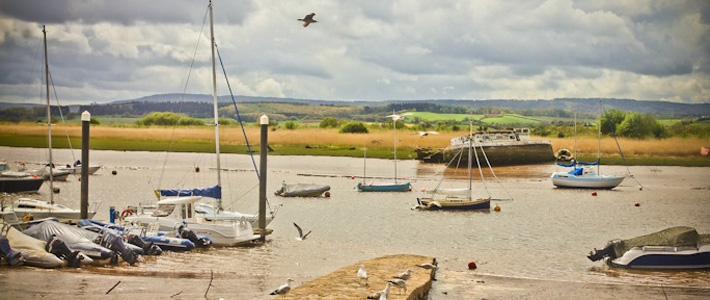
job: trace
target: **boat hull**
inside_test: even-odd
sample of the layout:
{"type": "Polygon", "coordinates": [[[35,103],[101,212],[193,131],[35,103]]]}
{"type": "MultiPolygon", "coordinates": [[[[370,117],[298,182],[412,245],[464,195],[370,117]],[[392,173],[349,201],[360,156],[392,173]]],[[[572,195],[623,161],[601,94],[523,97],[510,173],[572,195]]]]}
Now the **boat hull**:
{"type": "Polygon", "coordinates": [[[412,185],[408,182],[404,183],[398,184],[397,183],[385,184],[371,183],[373,184],[365,184],[359,183],[357,186],[358,191],[363,192],[408,192],[412,190],[412,185]]]}
{"type": "Polygon", "coordinates": [[[0,192],[10,193],[33,192],[37,192],[40,188],[44,181],[41,177],[35,178],[31,177],[21,178],[12,178],[0,177],[0,192]]]}
{"type": "MultiPolygon", "coordinates": [[[[499,166],[520,165],[550,163],[555,161],[551,143],[544,141],[522,141],[518,142],[504,143],[492,145],[483,145],[483,149],[491,166],[499,166]]],[[[452,147],[433,151],[425,149],[417,149],[417,154],[420,160],[426,162],[437,163],[450,162],[454,157],[464,146],[452,147]]],[[[468,163],[467,155],[463,155],[458,165],[449,165],[449,167],[455,167],[466,168],[468,163]]],[[[477,149],[481,146],[476,145],[477,149]]]]}
{"type": "Polygon", "coordinates": [[[442,199],[422,198],[418,198],[417,200],[419,204],[429,209],[456,210],[490,210],[490,199],[486,198],[482,199],[466,199],[446,198],[442,199]]]}
{"type": "Polygon", "coordinates": [[[704,245],[697,248],[684,249],[677,247],[649,246],[643,247],[635,247],[624,253],[623,256],[613,259],[607,259],[606,263],[613,267],[636,269],[676,270],[693,269],[710,269],[710,245],[704,245]]]}
{"type": "Polygon", "coordinates": [[[584,188],[607,189],[612,189],[618,186],[623,181],[625,177],[613,175],[599,175],[595,174],[573,175],[566,172],[555,172],[551,177],[554,186],[562,188],[584,188]]]}

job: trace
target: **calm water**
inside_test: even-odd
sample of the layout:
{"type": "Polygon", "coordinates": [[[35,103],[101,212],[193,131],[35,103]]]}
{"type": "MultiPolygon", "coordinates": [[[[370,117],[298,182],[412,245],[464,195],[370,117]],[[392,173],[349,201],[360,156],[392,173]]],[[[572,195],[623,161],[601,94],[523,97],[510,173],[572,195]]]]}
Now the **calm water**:
{"type": "MultiPolygon", "coordinates": [[[[269,156],[268,190],[271,204],[283,204],[270,227],[274,232],[265,246],[250,248],[226,248],[187,253],[175,253],[147,259],[136,267],[100,268],[83,268],[80,273],[114,273],[174,277],[208,277],[211,269],[217,276],[233,278],[242,286],[238,289],[243,297],[262,297],[265,291],[279,285],[288,277],[304,282],[358,261],[389,254],[408,253],[438,257],[448,285],[469,284],[471,271],[466,270],[466,263],[474,259],[478,264],[477,274],[561,280],[612,283],[637,283],[700,286],[710,286],[710,272],[645,272],[611,269],[598,262],[590,262],[585,255],[595,247],[600,248],[613,238],[629,238],[678,225],[692,226],[702,233],[710,233],[710,169],[675,167],[630,167],[631,172],[644,186],[642,192],[630,177],[613,191],[598,191],[598,196],[592,196],[589,190],[557,190],[547,176],[557,169],[554,165],[496,168],[500,184],[488,181],[488,189],[494,198],[513,197],[514,201],[499,201],[502,212],[448,212],[411,210],[421,189],[431,189],[446,175],[445,185],[466,187],[465,171],[445,172],[442,165],[421,164],[415,161],[398,161],[399,176],[409,178],[416,191],[408,193],[358,193],[354,187],[358,183],[349,176],[362,174],[363,159],[301,156],[269,156]],[[331,198],[283,198],[271,195],[283,182],[316,182],[331,185],[331,198]],[[306,241],[298,242],[293,222],[313,232],[306,241]]],[[[154,199],[152,188],[160,187],[208,186],[216,181],[213,154],[161,153],[102,151],[92,151],[91,164],[100,164],[105,167],[90,179],[90,202],[102,201],[96,219],[108,219],[109,206],[123,207],[154,199]]],[[[224,155],[222,167],[233,170],[222,173],[226,206],[252,213],[257,211],[258,183],[247,155],[224,155]]],[[[46,150],[0,147],[0,156],[10,161],[40,162],[46,159],[46,150]]],[[[71,177],[68,182],[56,183],[62,189],[55,201],[78,208],[81,182],[71,177]]],[[[374,176],[393,176],[393,161],[369,159],[367,174],[374,176]]],[[[68,150],[54,151],[55,163],[71,163],[74,159],[68,150]]],[[[602,167],[602,173],[626,174],[625,167],[602,167]]],[[[37,198],[49,199],[47,184],[37,198]]],[[[474,182],[474,189],[483,192],[481,182],[474,182]]]]}

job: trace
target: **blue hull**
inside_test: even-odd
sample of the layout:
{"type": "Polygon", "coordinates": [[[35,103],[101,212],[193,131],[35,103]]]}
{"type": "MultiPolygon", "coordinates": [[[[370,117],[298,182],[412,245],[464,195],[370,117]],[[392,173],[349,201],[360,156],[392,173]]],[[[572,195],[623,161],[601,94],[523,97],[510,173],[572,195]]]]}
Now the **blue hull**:
{"type": "Polygon", "coordinates": [[[357,186],[358,191],[363,192],[407,192],[412,190],[411,184],[408,181],[407,183],[397,184],[376,184],[364,185],[360,183],[357,186]]]}
{"type": "Polygon", "coordinates": [[[699,252],[691,254],[662,254],[658,253],[641,255],[626,264],[620,264],[612,260],[608,260],[607,262],[610,266],[635,269],[688,269],[710,269],[710,252],[699,252]]]}

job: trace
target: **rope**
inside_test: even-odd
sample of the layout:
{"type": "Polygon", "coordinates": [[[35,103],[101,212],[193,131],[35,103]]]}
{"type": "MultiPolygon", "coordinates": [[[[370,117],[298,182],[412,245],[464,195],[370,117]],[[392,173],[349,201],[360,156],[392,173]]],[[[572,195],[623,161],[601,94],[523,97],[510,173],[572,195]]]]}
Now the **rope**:
{"type": "MultiPolygon", "coordinates": [[[[615,131],[616,130],[611,130],[611,136],[613,137],[616,144],[625,167],[627,172],[627,176],[633,179],[638,185],[640,190],[643,190],[643,187],[641,183],[635,178],[633,174],[632,175],[629,168],[624,154],[620,146],[620,144],[616,136],[615,131]]],[[[600,105],[604,114],[606,111],[603,106],[604,105],[600,105]]],[[[601,127],[601,123],[600,121],[600,125],[601,127]]],[[[609,129],[613,129],[615,128],[611,128],[609,129]]]]}
{"type": "MultiPolygon", "coordinates": [[[[513,201],[513,197],[511,196],[509,192],[504,186],[500,180],[496,175],[486,155],[482,145],[480,146],[482,154],[493,176],[503,190],[505,191],[509,198],[509,200],[513,201]]],[[[506,199],[495,199],[498,200],[508,200],[506,199]]]]}

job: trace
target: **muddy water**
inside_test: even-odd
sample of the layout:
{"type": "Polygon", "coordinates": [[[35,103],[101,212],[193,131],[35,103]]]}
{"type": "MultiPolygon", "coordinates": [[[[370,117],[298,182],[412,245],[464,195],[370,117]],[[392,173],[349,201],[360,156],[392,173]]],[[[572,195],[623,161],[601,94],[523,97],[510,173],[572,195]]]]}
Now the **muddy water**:
{"type": "MultiPolygon", "coordinates": [[[[222,248],[152,257],[133,267],[88,267],[78,271],[89,276],[96,274],[120,274],[177,278],[209,278],[211,272],[222,278],[231,278],[240,283],[243,295],[262,295],[263,291],[280,284],[288,277],[306,281],[355,262],[388,254],[407,253],[438,257],[447,285],[470,285],[466,262],[474,260],[478,265],[477,273],[516,277],[607,283],[639,283],[696,286],[710,286],[710,272],[655,272],[612,269],[586,258],[588,252],[614,238],[629,238],[678,225],[692,226],[702,233],[710,233],[710,170],[706,168],[662,167],[630,167],[630,171],[643,186],[643,191],[631,177],[613,191],[598,191],[594,197],[589,190],[555,189],[547,177],[558,168],[550,165],[495,168],[496,181],[486,172],[486,186],[479,179],[472,183],[474,192],[505,200],[494,203],[502,208],[500,212],[451,212],[411,210],[422,190],[432,189],[445,177],[442,186],[467,187],[467,171],[446,171],[442,165],[422,164],[415,161],[398,161],[399,175],[411,181],[415,191],[407,193],[359,193],[354,189],[363,172],[363,159],[301,156],[270,156],[267,188],[270,193],[280,187],[281,182],[315,182],[331,185],[331,198],[285,198],[269,195],[271,205],[282,205],[270,227],[274,230],[267,245],[251,248],[222,248]],[[306,241],[297,241],[293,221],[312,233],[306,241]]],[[[109,205],[121,208],[154,199],[152,188],[207,186],[217,181],[213,154],[92,151],[91,164],[102,164],[104,168],[90,178],[90,202],[101,201],[96,219],[108,219],[109,205]]],[[[222,167],[231,170],[222,173],[225,205],[244,212],[257,212],[258,182],[248,155],[223,155],[222,167]]],[[[0,156],[10,161],[40,162],[46,158],[46,150],[0,147],[0,156]]],[[[62,189],[54,201],[75,207],[79,204],[80,183],[76,177],[56,184],[62,189]]],[[[371,176],[393,176],[393,161],[369,159],[367,174],[371,176]]],[[[54,152],[55,161],[61,164],[74,161],[68,150],[54,152]]],[[[602,173],[626,174],[626,167],[602,167],[602,173]]],[[[45,185],[37,197],[47,199],[49,188],[45,185]]],[[[474,170],[474,178],[480,178],[479,170],[474,170]]]]}

